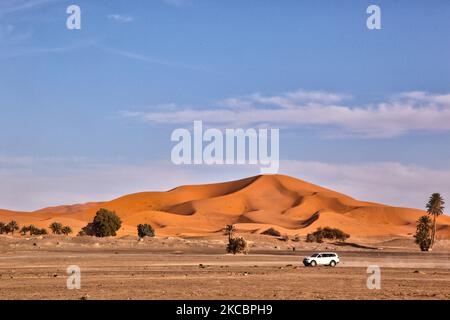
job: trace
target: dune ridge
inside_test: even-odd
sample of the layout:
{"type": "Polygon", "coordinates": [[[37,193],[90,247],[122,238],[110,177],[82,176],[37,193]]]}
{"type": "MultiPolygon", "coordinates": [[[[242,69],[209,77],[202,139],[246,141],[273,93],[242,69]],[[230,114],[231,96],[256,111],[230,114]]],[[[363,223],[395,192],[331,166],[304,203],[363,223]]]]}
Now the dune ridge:
{"type": "MultiPolygon", "coordinates": [[[[261,233],[270,228],[274,228],[282,234],[295,235],[304,235],[320,227],[337,227],[353,236],[364,237],[389,236],[411,236],[414,232],[417,219],[426,212],[421,210],[395,207],[382,204],[360,201],[343,194],[286,175],[262,175],[234,181],[212,184],[180,186],[165,192],[142,192],[123,196],[110,201],[51,207],[31,212],[20,212],[0,210],[0,221],[6,222],[13,219],[22,225],[33,224],[38,227],[47,227],[50,223],[57,221],[72,227],[76,233],[92,219],[99,208],[114,210],[121,218],[123,223],[118,235],[136,234],[136,225],[140,223],[151,223],[155,228],[158,235],[171,236],[204,236],[221,234],[225,224],[235,224],[238,231],[242,232],[261,233]]],[[[450,216],[441,216],[438,221],[438,238],[450,238],[450,216]]]]}

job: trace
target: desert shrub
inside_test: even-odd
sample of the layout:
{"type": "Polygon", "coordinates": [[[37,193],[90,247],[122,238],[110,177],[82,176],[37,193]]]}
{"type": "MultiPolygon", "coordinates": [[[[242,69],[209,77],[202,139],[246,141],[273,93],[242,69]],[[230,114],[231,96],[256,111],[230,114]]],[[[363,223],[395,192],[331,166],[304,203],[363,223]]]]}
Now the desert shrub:
{"type": "Polygon", "coordinates": [[[97,237],[101,237],[116,236],[116,231],[120,230],[121,224],[121,219],[114,211],[110,211],[106,209],[100,209],[96,214],[95,218],[94,218],[92,227],[94,232],[97,237]]]}
{"type": "Polygon", "coordinates": [[[430,248],[432,243],[432,237],[431,233],[432,227],[432,222],[430,218],[428,216],[424,215],[419,218],[418,223],[416,229],[416,234],[414,235],[415,239],[415,243],[419,245],[421,251],[429,251],[430,248]]]}
{"type": "Polygon", "coordinates": [[[155,231],[151,225],[147,224],[140,224],[137,226],[138,236],[141,238],[143,238],[147,236],[150,237],[154,237],[155,235],[155,231]]]}
{"type": "Polygon", "coordinates": [[[71,234],[73,231],[70,226],[64,226],[61,231],[62,234],[67,235],[71,234]]]}
{"type": "Polygon", "coordinates": [[[307,234],[306,238],[306,242],[310,242],[308,243],[314,242],[322,242],[321,238],[320,241],[318,241],[318,240],[314,234],[310,233],[308,234],[307,234]]]}
{"type": "Polygon", "coordinates": [[[309,242],[316,242],[320,243],[323,242],[323,239],[345,241],[351,236],[339,229],[335,228],[326,227],[324,228],[319,228],[314,232],[312,234],[308,234],[307,237],[306,241],[309,242]]]}
{"type": "Polygon", "coordinates": [[[93,223],[89,223],[79,231],[78,236],[95,236],[95,232],[94,228],[93,223]]]}
{"type": "Polygon", "coordinates": [[[28,226],[24,226],[20,229],[20,233],[23,235],[25,235],[29,232],[29,228],[28,226]]]}
{"type": "Polygon", "coordinates": [[[17,222],[13,220],[9,222],[6,226],[6,233],[12,232],[10,233],[13,235],[15,231],[19,230],[20,228],[17,222]]]}
{"type": "Polygon", "coordinates": [[[38,235],[44,235],[48,234],[47,229],[44,228],[40,229],[33,225],[28,225],[30,226],[26,226],[22,227],[20,231],[22,235],[26,235],[28,233],[31,235],[29,236],[38,235]]]}
{"type": "Polygon", "coordinates": [[[27,227],[31,237],[31,235],[40,235],[40,233],[41,229],[39,229],[33,225],[30,225],[27,227]]]}
{"type": "Polygon", "coordinates": [[[0,234],[2,234],[7,231],[5,229],[6,225],[6,224],[2,222],[0,222],[0,234]]]}
{"type": "Polygon", "coordinates": [[[243,237],[238,237],[234,238],[230,238],[227,247],[227,252],[230,253],[236,254],[238,253],[242,253],[247,254],[249,250],[248,247],[248,245],[246,241],[243,237]]]}
{"type": "Polygon", "coordinates": [[[291,240],[291,241],[296,242],[300,242],[301,240],[300,236],[298,234],[294,235],[294,236],[291,240]]]}
{"type": "Polygon", "coordinates": [[[275,229],[274,228],[270,228],[260,234],[272,236],[279,237],[281,236],[281,233],[275,229]]]}
{"type": "Polygon", "coordinates": [[[53,222],[49,227],[53,234],[62,234],[63,225],[61,223],[57,222],[53,222]]]}
{"type": "Polygon", "coordinates": [[[279,239],[279,240],[284,241],[288,241],[289,240],[289,236],[286,234],[282,235],[279,239]]]}

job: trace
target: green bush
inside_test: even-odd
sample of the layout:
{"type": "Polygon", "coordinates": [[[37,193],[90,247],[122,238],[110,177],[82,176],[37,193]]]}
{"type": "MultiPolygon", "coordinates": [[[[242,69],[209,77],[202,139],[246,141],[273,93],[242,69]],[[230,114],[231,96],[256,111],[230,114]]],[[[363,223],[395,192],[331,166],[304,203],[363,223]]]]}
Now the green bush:
{"type": "Polygon", "coordinates": [[[20,230],[20,232],[22,235],[26,235],[29,231],[29,227],[25,226],[23,226],[20,230]]]}
{"type": "Polygon", "coordinates": [[[313,242],[317,242],[317,237],[316,239],[315,235],[310,233],[311,234],[307,234],[306,238],[306,242],[310,242],[309,243],[313,242]]]}
{"type": "Polygon", "coordinates": [[[31,235],[29,236],[36,235],[44,235],[48,234],[47,229],[44,228],[40,229],[36,227],[33,225],[28,225],[30,226],[26,226],[22,227],[20,231],[22,235],[26,235],[28,233],[31,235]]]}
{"type": "Polygon", "coordinates": [[[89,223],[79,231],[78,236],[96,236],[94,228],[93,223],[89,223]]]}
{"type": "Polygon", "coordinates": [[[345,241],[351,236],[339,229],[335,228],[326,227],[324,228],[319,228],[314,232],[312,234],[308,234],[307,237],[306,241],[309,242],[316,242],[320,243],[323,242],[323,239],[345,241]]]}
{"type": "Polygon", "coordinates": [[[432,243],[432,237],[431,233],[432,227],[432,222],[430,218],[428,216],[424,215],[419,218],[418,223],[416,230],[416,234],[414,235],[415,239],[415,243],[419,245],[421,251],[429,251],[430,248],[432,243]]]}
{"type": "Polygon", "coordinates": [[[64,226],[61,231],[62,234],[67,235],[71,234],[73,232],[70,226],[64,226]]]}
{"type": "Polygon", "coordinates": [[[53,222],[49,227],[53,234],[62,234],[63,225],[61,223],[57,222],[53,222]]]}
{"type": "Polygon", "coordinates": [[[9,222],[6,226],[6,233],[12,232],[11,233],[13,236],[14,234],[14,232],[20,229],[20,228],[17,222],[13,220],[9,222]]]}
{"type": "Polygon", "coordinates": [[[96,214],[95,218],[94,218],[92,226],[95,236],[100,237],[116,236],[116,232],[120,229],[122,223],[120,218],[114,211],[110,211],[106,209],[100,209],[96,214]]]}
{"type": "Polygon", "coordinates": [[[147,236],[150,237],[155,237],[155,231],[151,225],[147,224],[140,224],[137,226],[138,236],[141,238],[143,238],[147,236]]]}
{"type": "Polygon", "coordinates": [[[230,253],[236,254],[238,253],[242,253],[247,254],[249,250],[248,247],[246,240],[242,237],[237,237],[235,238],[230,238],[227,247],[227,252],[230,253]]]}
{"type": "Polygon", "coordinates": [[[270,228],[261,233],[263,235],[267,235],[271,236],[280,237],[281,235],[281,233],[277,230],[273,228],[270,228]]]}

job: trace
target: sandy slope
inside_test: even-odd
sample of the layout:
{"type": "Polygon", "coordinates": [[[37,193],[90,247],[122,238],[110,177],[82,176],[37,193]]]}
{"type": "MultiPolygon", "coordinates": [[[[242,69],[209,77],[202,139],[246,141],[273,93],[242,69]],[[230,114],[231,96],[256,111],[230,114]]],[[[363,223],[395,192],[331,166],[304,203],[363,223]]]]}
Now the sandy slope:
{"type": "MultiPolygon", "coordinates": [[[[226,224],[236,224],[238,231],[259,233],[273,227],[282,233],[303,235],[319,227],[337,227],[354,236],[411,235],[415,230],[415,225],[419,216],[425,214],[421,210],[393,207],[380,204],[359,201],[345,195],[288,176],[278,175],[263,175],[235,181],[215,184],[186,186],[179,187],[166,192],[145,192],[128,195],[108,202],[46,208],[33,212],[16,212],[0,210],[0,221],[16,220],[22,225],[31,223],[40,227],[46,227],[54,220],[71,226],[76,232],[95,216],[95,212],[101,207],[116,211],[122,219],[123,226],[118,235],[136,234],[136,225],[140,223],[150,223],[156,228],[159,235],[171,235],[198,236],[219,233],[226,224]]],[[[439,217],[438,235],[442,238],[450,238],[450,216],[439,217]]]]}

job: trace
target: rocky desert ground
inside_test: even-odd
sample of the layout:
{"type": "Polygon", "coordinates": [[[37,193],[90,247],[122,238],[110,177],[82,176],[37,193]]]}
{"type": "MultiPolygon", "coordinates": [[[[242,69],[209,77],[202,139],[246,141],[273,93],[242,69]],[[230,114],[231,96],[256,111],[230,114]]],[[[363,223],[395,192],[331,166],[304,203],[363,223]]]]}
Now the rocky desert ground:
{"type": "Polygon", "coordinates": [[[169,237],[146,238],[142,241],[132,236],[117,238],[71,237],[64,236],[15,237],[1,235],[0,240],[0,299],[450,299],[450,240],[440,240],[432,252],[420,252],[411,238],[395,238],[349,239],[347,244],[330,243],[314,244],[303,242],[284,241],[271,236],[247,235],[251,249],[249,255],[233,255],[225,254],[226,237],[222,236],[189,238],[169,237]],[[337,252],[343,262],[336,267],[304,267],[301,262],[304,255],[323,250],[337,252]],[[67,289],[67,268],[71,265],[79,265],[81,273],[81,289],[67,289]],[[368,289],[366,283],[369,276],[366,269],[370,265],[379,265],[381,272],[381,289],[368,289]]]}

